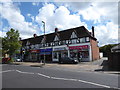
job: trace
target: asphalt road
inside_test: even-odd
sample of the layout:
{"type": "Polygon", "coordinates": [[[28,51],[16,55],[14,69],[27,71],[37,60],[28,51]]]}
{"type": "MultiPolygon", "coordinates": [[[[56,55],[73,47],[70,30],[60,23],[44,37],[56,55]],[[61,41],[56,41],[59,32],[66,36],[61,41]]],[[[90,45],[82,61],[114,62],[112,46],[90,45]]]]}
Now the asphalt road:
{"type": "Polygon", "coordinates": [[[0,71],[1,74],[2,72],[2,88],[117,88],[118,90],[118,80],[119,76],[115,74],[111,74],[99,73],[94,72],[80,71],[78,72],[70,70],[69,71],[62,69],[58,69],[54,67],[55,68],[45,67],[42,68],[38,67],[34,67],[18,65],[3,65],[2,67],[2,71],[0,71]]]}

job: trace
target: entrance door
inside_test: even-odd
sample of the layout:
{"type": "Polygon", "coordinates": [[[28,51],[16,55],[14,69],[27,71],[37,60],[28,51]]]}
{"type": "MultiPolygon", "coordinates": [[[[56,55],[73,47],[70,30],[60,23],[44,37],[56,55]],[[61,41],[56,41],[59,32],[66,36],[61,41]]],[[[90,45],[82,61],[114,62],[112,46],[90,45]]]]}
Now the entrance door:
{"type": "Polygon", "coordinates": [[[61,52],[53,52],[53,61],[59,61],[59,60],[61,57],[61,52]]]}

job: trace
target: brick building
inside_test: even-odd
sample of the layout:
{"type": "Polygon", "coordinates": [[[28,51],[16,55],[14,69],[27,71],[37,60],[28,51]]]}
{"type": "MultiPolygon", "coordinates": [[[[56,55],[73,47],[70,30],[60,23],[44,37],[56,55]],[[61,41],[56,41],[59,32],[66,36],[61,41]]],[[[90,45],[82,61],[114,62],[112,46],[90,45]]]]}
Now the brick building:
{"type": "Polygon", "coordinates": [[[82,60],[80,61],[90,61],[99,59],[99,48],[97,44],[98,43],[96,38],[94,36],[94,27],[92,27],[92,33],[87,30],[84,26],[80,26],[82,27],[71,28],[66,30],[59,31],[56,27],[54,33],[47,34],[44,36],[45,35],[38,36],[34,35],[34,37],[22,40],[22,46],[21,50],[22,52],[22,56],[24,59],[24,61],[38,61],[44,58],[44,53],[45,55],[45,59],[46,61],[50,61],[54,62],[59,61],[59,58],[67,56],[65,57],[75,58],[79,60],[82,56],[82,60]]]}

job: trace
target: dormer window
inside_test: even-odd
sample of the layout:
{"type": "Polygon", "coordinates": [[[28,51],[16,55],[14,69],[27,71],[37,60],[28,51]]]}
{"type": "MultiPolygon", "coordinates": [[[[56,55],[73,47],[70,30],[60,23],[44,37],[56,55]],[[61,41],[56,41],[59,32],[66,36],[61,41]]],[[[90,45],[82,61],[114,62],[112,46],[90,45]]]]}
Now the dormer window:
{"type": "Polygon", "coordinates": [[[72,32],[71,37],[69,38],[74,39],[72,38],[77,38],[77,34],[76,36],[75,32],[72,32]]]}
{"type": "Polygon", "coordinates": [[[59,39],[57,35],[56,35],[54,39],[54,41],[59,41],[59,39]]]}
{"type": "Polygon", "coordinates": [[[41,43],[45,43],[45,38],[44,36],[41,42],[41,43]]]}

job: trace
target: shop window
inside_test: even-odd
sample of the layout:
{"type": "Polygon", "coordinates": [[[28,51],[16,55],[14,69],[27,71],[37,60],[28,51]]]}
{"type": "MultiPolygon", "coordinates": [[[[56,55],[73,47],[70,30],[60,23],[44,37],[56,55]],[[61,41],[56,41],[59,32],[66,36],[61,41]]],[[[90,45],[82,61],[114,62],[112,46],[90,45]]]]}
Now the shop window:
{"type": "Polygon", "coordinates": [[[80,54],[82,58],[88,58],[89,56],[89,52],[87,51],[82,51],[80,54]]]}
{"type": "Polygon", "coordinates": [[[62,57],[68,57],[68,53],[67,52],[63,52],[61,53],[62,57]]]}
{"type": "Polygon", "coordinates": [[[77,58],[77,52],[73,51],[70,52],[70,57],[73,58],[77,58]]]}
{"type": "Polygon", "coordinates": [[[53,58],[56,59],[57,59],[57,52],[54,52],[53,54],[53,58]]]}

